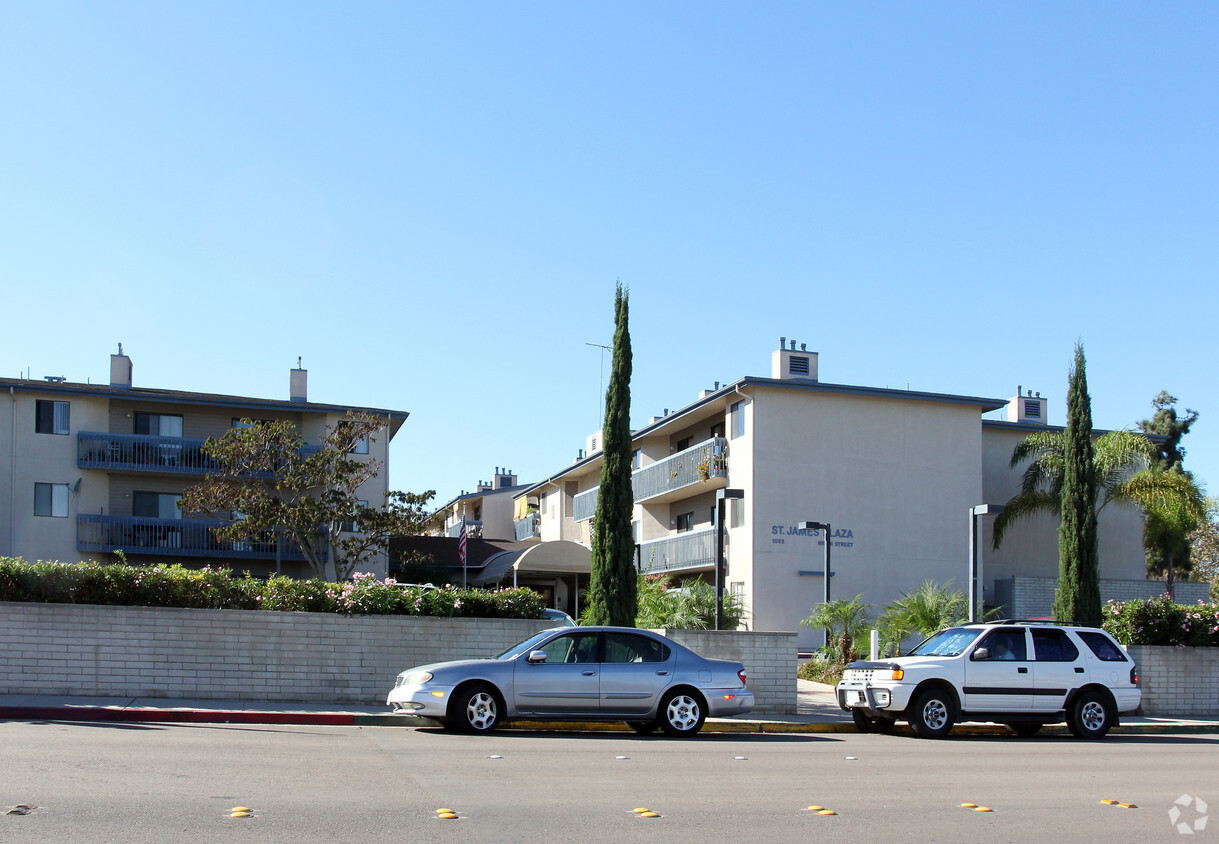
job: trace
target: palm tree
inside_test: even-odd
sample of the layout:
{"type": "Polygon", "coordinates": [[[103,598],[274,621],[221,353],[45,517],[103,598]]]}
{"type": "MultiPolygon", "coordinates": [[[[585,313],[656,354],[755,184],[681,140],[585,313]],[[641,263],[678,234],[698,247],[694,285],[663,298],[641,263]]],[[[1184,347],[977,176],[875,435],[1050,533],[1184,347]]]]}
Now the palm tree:
{"type": "Polygon", "coordinates": [[[1204,494],[1187,472],[1150,470],[1137,475],[1128,483],[1128,496],[1144,511],[1144,546],[1148,553],[1149,574],[1166,574],[1168,594],[1173,595],[1174,574],[1176,570],[1188,571],[1190,566],[1190,536],[1199,526],[1206,515],[1206,503],[1204,494]]]}
{"type": "MultiPolygon", "coordinates": [[[[1038,513],[1061,514],[1065,440],[1064,431],[1046,431],[1033,432],[1014,448],[1010,463],[1012,469],[1031,459],[1022,477],[1021,491],[1005,504],[1003,513],[994,518],[992,542],[995,549],[999,548],[1009,528],[1018,521],[1038,513]]],[[[1142,477],[1151,474],[1147,469],[1158,454],[1156,446],[1142,434],[1126,430],[1106,432],[1094,441],[1094,464],[1100,489],[1097,504],[1098,514],[1109,502],[1135,502],[1133,482],[1136,477],[1142,478],[1141,484],[1155,486],[1161,483],[1159,478],[1169,473],[1156,473],[1157,478],[1142,477]]]]}
{"type": "Polygon", "coordinates": [[[823,627],[827,632],[827,647],[830,651],[830,655],[843,665],[855,657],[854,643],[869,628],[869,605],[862,603],[862,594],[848,601],[840,599],[819,604],[810,616],[801,622],[801,626],[814,629],[823,627]]]}
{"type": "Polygon", "coordinates": [[[923,581],[914,591],[902,593],[900,598],[886,605],[880,621],[887,647],[891,647],[900,655],[901,642],[912,633],[917,633],[925,637],[964,620],[967,612],[966,596],[961,590],[949,591],[953,581],[941,586],[930,579],[923,581]]]}

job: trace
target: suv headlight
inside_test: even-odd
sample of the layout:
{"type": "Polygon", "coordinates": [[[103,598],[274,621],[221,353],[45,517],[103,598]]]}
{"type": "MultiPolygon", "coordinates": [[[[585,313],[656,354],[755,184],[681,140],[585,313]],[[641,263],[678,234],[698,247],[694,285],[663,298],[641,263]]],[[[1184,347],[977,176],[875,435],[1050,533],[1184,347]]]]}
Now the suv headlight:
{"type": "Polygon", "coordinates": [[[892,669],[880,669],[874,670],[872,677],[873,681],[899,681],[903,679],[904,675],[904,670],[900,668],[892,669]]]}

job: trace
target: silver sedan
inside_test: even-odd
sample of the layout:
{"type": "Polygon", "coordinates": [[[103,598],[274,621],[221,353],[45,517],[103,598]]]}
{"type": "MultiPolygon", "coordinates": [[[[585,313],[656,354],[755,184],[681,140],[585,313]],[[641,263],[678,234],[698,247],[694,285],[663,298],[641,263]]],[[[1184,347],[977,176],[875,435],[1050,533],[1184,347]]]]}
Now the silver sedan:
{"type": "Polygon", "coordinates": [[[521,718],[623,720],[642,735],[659,728],[671,736],[692,736],[700,730],[706,718],[747,714],[753,708],[753,695],[746,687],[746,672],[740,662],[705,658],[664,636],[633,628],[595,627],[566,627],[543,631],[491,658],[434,663],[402,671],[387,698],[395,713],[478,733],[489,732],[505,720],[521,718]]]}

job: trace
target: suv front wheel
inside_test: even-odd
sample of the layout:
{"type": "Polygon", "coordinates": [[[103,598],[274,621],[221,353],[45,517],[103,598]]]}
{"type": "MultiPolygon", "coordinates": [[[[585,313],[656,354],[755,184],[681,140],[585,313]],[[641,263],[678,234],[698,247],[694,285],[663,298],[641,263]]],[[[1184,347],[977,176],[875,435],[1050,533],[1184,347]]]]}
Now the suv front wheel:
{"type": "Polygon", "coordinates": [[[1067,715],[1067,725],[1073,735],[1082,739],[1100,739],[1109,731],[1114,719],[1113,706],[1107,695],[1098,691],[1090,690],[1081,693],[1073,700],[1067,715]]]}
{"type": "Polygon", "coordinates": [[[909,723],[913,733],[920,738],[943,738],[949,734],[956,720],[956,705],[950,693],[945,690],[932,688],[917,694],[907,710],[909,723]]]}

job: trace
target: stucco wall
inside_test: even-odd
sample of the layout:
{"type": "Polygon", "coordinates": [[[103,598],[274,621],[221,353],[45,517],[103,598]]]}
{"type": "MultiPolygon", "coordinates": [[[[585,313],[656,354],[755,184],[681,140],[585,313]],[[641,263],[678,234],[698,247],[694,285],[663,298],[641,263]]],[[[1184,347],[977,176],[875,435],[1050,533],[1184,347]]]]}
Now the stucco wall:
{"type": "MultiPolygon", "coordinates": [[[[400,670],[434,660],[488,657],[550,625],[548,621],[503,619],[452,619],[387,616],[348,618],[329,614],[21,603],[0,603],[0,693],[177,698],[211,700],[291,701],[380,705],[400,670]]],[[[674,640],[689,643],[705,656],[743,661],[759,714],[785,714],[795,712],[795,634],[707,633],[671,630],[674,640]]]]}
{"type": "Polygon", "coordinates": [[[1219,716],[1219,648],[1194,648],[1158,646],[1130,646],[1126,649],[1139,668],[1139,686],[1142,691],[1142,713],[1152,716],[1219,716]]]}

